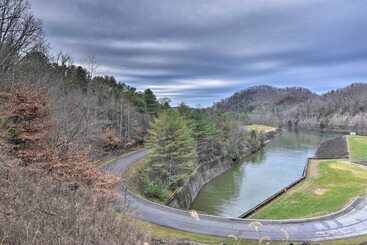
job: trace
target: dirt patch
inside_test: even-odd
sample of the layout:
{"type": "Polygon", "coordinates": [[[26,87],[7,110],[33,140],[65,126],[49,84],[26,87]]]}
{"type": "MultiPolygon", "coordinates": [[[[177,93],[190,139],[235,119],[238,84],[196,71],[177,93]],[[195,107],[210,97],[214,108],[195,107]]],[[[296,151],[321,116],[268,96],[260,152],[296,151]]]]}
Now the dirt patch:
{"type": "Polygon", "coordinates": [[[316,188],[312,190],[312,194],[315,195],[320,196],[324,194],[328,189],[320,188],[316,188]]]}

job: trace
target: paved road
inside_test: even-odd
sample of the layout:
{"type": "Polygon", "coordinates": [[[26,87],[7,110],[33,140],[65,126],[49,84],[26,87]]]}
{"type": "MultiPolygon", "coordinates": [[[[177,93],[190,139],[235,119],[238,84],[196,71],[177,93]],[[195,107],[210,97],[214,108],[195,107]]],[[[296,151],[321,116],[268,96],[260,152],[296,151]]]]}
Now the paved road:
{"type": "MultiPolygon", "coordinates": [[[[149,222],[174,229],[202,234],[226,237],[229,235],[234,235],[239,238],[257,240],[267,235],[271,240],[283,241],[288,236],[290,241],[314,241],[343,239],[363,235],[367,235],[367,198],[358,198],[350,205],[344,209],[331,215],[327,215],[320,218],[279,221],[260,221],[262,225],[257,233],[253,225],[257,224],[252,220],[246,219],[228,218],[201,214],[199,221],[193,220],[188,211],[175,209],[154,203],[136,196],[128,192],[121,196],[121,201],[127,201],[130,208],[136,211],[140,219],[149,222]]],[[[148,154],[150,150],[141,150],[115,162],[106,167],[106,170],[110,171],[115,174],[120,174],[124,172],[126,168],[148,154]]]]}
{"type": "Polygon", "coordinates": [[[146,149],[139,150],[133,153],[129,154],[128,153],[125,157],[121,158],[114,162],[107,165],[103,168],[103,171],[114,173],[114,174],[119,175],[123,174],[127,169],[129,166],[143,158],[149,153],[149,149],[145,148],[146,149]]]}

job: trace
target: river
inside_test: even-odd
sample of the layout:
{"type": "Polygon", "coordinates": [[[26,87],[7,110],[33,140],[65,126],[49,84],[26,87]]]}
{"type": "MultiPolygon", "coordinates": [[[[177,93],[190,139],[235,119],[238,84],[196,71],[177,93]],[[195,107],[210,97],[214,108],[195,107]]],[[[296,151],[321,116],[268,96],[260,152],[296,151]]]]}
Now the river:
{"type": "Polygon", "coordinates": [[[212,180],[203,187],[192,205],[192,209],[210,214],[231,217],[237,217],[259,203],[283,188],[301,176],[307,158],[313,156],[318,145],[323,141],[341,135],[337,133],[324,132],[308,130],[288,130],[277,136],[268,144],[262,149],[234,166],[223,174],[212,180]]]}

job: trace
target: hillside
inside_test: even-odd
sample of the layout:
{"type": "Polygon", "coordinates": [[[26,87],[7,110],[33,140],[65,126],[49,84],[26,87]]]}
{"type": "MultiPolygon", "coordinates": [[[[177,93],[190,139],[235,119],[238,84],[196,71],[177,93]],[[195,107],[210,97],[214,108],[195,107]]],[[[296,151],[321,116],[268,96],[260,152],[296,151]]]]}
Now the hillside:
{"type": "Polygon", "coordinates": [[[206,162],[223,157],[238,159],[264,144],[263,133],[250,133],[244,129],[235,114],[203,109],[193,109],[183,104],[172,110],[169,98],[158,99],[150,88],[140,91],[108,75],[96,75],[97,64],[94,57],[90,57],[83,66],[74,64],[71,56],[61,52],[54,56],[50,55],[42,24],[32,15],[29,1],[2,1],[0,23],[2,27],[0,49],[0,188],[4,195],[0,195],[0,217],[0,244],[53,244],[153,244],[150,232],[136,225],[137,217],[133,211],[120,200],[120,178],[100,170],[101,166],[125,153],[144,146],[152,146],[147,168],[140,172],[138,180],[144,196],[163,201],[183,185],[197,167],[206,162]]]}
{"type": "Polygon", "coordinates": [[[272,111],[276,108],[284,108],[301,103],[313,97],[317,97],[317,95],[306,89],[302,88],[276,88],[271,86],[264,85],[253,87],[237,92],[229,98],[224,99],[220,102],[215,104],[218,109],[227,111],[242,112],[249,113],[255,111],[272,111]]]}
{"type": "Polygon", "coordinates": [[[351,130],[363,132],[367,132],[367,124],[365,119],[367,118],[367,84],[357,83],[338,90],[333,90],[322,95],[318,95],[304,88],[277,88],[269,86],[261,86],[253,87],[237,92],[233,95],[219,102],[214,104],[214,108],[223,111],[241,112],[246,113],[249,117],[251,122],[273,125],[302,127],[307,128],[323,128],[343,130],[351,130]]]}

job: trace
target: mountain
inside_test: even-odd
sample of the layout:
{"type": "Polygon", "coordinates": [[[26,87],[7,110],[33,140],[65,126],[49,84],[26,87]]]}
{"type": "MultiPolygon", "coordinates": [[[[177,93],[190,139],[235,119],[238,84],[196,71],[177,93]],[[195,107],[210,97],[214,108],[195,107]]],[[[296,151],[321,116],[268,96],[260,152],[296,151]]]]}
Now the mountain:
{"type": "Polygon", "coordinates": [[[272,111],[276,108],[286,108],[293,105],[301,103],[311,98],[317,97],[317,95],[313,93],[309,90],[304,88],[295,87],[289,88],[277,88],[270,86],[264,85],[259,86],[251,87],[250,88],[237,92],[229,98],[224,99],[220,102],[215,104],[215,107],[220,110],[227,111],[238,112],[242,112],[249,113],[255,111],[272,111]]]}
{"type": "Polygon", "coordinates": [[[322,128],[342,130],[348,131],[352,130],[360,132],[367,132],[367,84],[363,83],[355,83],[341,89],[333,90],[321,95],[316,94],[307,89],[295,87],[289,88],[277,88],[269,86],[259,86],[253,87],[237,92],[233,95],[219,102],[214,104],[214,108],[221,111],[226,111],[246,113],[249,117],[251,122],[280,126],[293,126],[307,128],[322,128]]]}

